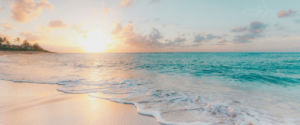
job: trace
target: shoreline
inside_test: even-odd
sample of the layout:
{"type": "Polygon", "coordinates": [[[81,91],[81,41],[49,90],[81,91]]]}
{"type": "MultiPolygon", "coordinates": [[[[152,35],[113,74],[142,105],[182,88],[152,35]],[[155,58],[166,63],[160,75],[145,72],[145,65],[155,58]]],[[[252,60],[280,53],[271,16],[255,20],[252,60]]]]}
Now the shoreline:
{"type": "Polygon", "coordinates": [[[38,51],[6,51],[0,50],[0,56],[9,55],[24,54],[54,54],[54,52],[50,52],[38,51]]]}
{"type": "Polygon", "coordinates": [[[71,124],[130,124],[134,125],[147,124],[152,125],[159,124],[154,117],[142,115],[138,113],[136,107],[133,105],[114,102],[113,101],[90,97],[86,94],[69,94],[58,91],[56,89],[62,86],[55,84],[47,84],[29,83],[21,82],[23,83],[14,82],[10,81],[0,80],[0,87],[3,89],[0,92],[0,124],[71,124]]]}
{"type": "MultiPolygon", "coordinates": [[[[85,121],[80,124],[100,124],[104,119],[107,124],[120,124],[141,125],[139,124],[148,125],[161,125],[154,116],[145,114],[140,114],[136,105],[127,103],[122,103],[100,98],[95,98],[91,97],[87,94],[71,94],[56,90],[63,86],[56,84],[35,83],[21,82],[16,82],[8,80],[0,80],[0,87],[4,91],[0,91],[0,98],[3,100],[0,100],[0,124],[59,124],[75,124],[80,123],[84,118],[85,121]],[[86,114],[91,111],[81,110],[80,112],[88,116],[82,116],[79,121],[77,120],[70,122],[70,120],[66,121],[61,119],[57,120],[50,120],[55,122],[53,123],[48,121],[48,122],[43,123],[41,119],[47,119],[47,117],[34,117],[29,121],[33,121],[32,123],[22,119],[15,121],[9,119],[18,119],[19,117],[30,116],[32,111],[31,106],[27,106],[30,101],[37,102],[34,100],[47,100],[37,104],[33,104],[34,107],[41,104],[45,105],[43,110],[46,109],[51,108],[52,103],[58,103],[59,107],[64,106],[63,102],[70,99],[80,100],[82,101],[76,101],[80,104],[69,104],[75,107],[85,105],[85,107],[91,107],[89,100],[95,100],[96,103],[99,103],[99,106],[103,105],[111,109],[105,109],[110,111],[103,112],[101,116],[104,114],[112,113],[112,117],[116,117],[108,119],[102,117],[98,119],[93,119],[93,123],[85,119],[90,115],[94,115],[95,113],[86,114]],[[17,88],[17,91],[13,89],[6,87],[11,85],[17,88]],[[19,113],[18,110],[20,109],[25,110],[25,113],[19,113]],[[15,103],[20,100],[28,103],[15,103]],[[19,116],[16,114],[24,114],[26,115],[19,116]],[[118,111],[114,111],[114,109],[119,109],[118,111]],[[8,116],[9,120],[5,120],[8,116]],[[81,104],[86,102],[88,104],[81,104]],[[121,116],[120,113],[125,114],[121,116]],[[94,121],[100,121],[97,123],[94,121]],[[43,91],[36,91],[41,90],[43,91]],[[41,99],[46,98],[48,99],[41,99]]],[[[53,52],[31,51],[0,51],[0,56],[7,56],[19,54],[56,54],[53,52]]],[[[68,119],[72,118],[76,116],[67,116],[64,114],[58,114],[54,112],[50,112],[53,116],[58,115],[65,115],[62,117],[68,119]]],[[[69,112],[78,112],[76,108],[72,108],[69,112]]],[[[99,107],[94,105],[94,108],[98,109],[99,107]]]]}

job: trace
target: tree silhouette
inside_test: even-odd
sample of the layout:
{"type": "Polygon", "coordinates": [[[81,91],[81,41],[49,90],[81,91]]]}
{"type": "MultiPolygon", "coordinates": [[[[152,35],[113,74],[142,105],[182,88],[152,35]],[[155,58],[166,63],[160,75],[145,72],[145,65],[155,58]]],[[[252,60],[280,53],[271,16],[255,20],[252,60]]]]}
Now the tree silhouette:
{"type": "Polygon", "coordinates": [[[16,42],[20,43],[21,39],[18,37],[17,37],[14,42],[16,42]]]}
{"type": "Polygon", "coordinates": [[[33,44],[33,49],[38,50],[42,50],[44,49],[40,47],[38,43],[34,43],[36,44],[33,44]]]}
{"type": "Polygon", "coordinates": [[[0,36],[0,49],[2,46],[3,40],[0,36]]]}
{"type": "MultiPolygon", "coordinates": [[[[2,38],[0,36],[0,50],[18,51],[29,51],[27,50],[34,51],[43,51],[47,52],[49,51],[45,50],[37,43],[32,44],[25,39],[26,40],[23,40],[22,44],[18,45],[12,45],[11,42],[10,43],[6,37],[2,38]]],[[[14,42],[17,42],[17,44],[21,42],[21,40],[19,37],[15,39],[14,42]]]]}
{"type": "Polygon", "coordinates": [[[11,43],[8,41],[6,41],[7,48],[11,48],[11,45],[10,47],[11,43]]]}
{"type": "Polygon", "coordinates": [[[1,37],[0,43],[0,47],[2,47],[2,44],[6,42],[7,41],[9,40],[5,37],[2,39],[1,37]]]}

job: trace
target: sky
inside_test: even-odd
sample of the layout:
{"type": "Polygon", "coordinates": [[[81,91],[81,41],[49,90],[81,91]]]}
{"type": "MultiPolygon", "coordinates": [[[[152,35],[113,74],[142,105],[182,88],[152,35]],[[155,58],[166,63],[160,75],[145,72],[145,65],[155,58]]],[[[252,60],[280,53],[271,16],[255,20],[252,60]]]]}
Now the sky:
{"type": "Polygon", "coordinates": [[[50,51],[65,53],[89,53],[106,52],[110,53],[153,52],[300,52],[300,15],[299,0],[246,0],[242,1],[230,0],[0,0],[0,37],[7,37],[11,43],[19,45],[20,43],[14,41],[18,36],[22,40],[26,39],[32,43],[38,43],[44,48],[50,51]]]}

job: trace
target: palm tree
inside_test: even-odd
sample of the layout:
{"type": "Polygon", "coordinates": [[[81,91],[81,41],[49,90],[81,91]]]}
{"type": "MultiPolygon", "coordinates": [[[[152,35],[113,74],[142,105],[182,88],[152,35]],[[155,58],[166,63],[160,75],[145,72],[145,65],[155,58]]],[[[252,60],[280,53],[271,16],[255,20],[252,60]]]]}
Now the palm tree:
{"type": "Polygon", "coordinates": [[[27,40],[24,40],[22,44],[23,47],[27,49],[29,48],[30,44],[27,40]]]}
{"type": "Polygon", "coordinates": [[[3,39],[3,42],[9,41],[8,40],[5,36],[3,39]]]}
{"type": "Polygon", "coordinates": [[[0,36],[0,49],[2,46],[3,40],[0,36]]]}
{"type": "Polygon", "coordinates": [[[16,42],[20,43],[21,39],[18,37],[17,37],[14,42],[16,42]]]}
{"type": "Polygon", "coordinates": [[[7,48],[8,48],[12,47],[9,45],[12,44],[8,41],[6,41],[7,48]]]}
{"type": "Polygon", "coordinates": [[[33,49],[37,50],[41,50],[39,49],[41,48],[38,43],[34,43],[32,47],[33,47],[33,49]]]}
{"type": "Polygon", "coordinates": [[[2,47],[2,44],[6,42],[7,41],[9,40],[5,37],[2,39],[1,37],[0,42],[0,47],[2,47]]]}

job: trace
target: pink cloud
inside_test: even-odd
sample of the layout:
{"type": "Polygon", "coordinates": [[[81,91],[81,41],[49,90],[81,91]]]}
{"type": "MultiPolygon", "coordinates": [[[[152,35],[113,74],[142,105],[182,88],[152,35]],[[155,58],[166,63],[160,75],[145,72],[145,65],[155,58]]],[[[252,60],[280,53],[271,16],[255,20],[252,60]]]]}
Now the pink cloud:
{"type": "Polygon", "coordinates": [[[25,37],[25,39],[27,39],[29,41],[38,41],[42,39],[41,37],[30,32],[24,31],[19,35],[25,37]]]}
{"type": "Polygon", "coordinates": [[[63,20],[54,20],[49,22],[48,27],[55,28],[64,28],[68,26],[69,25],[65,24],[63,20]]]}
{"type": "Polygon", "coordinates": [[[10,30],[12,30],[14,28],[12,24],[9,22],[4,22],[6,23],[0,24],[0,26],[2,26],[3,27],[5,31],[10,30]]]}
{"type": "Polygon", "coordinates": [[[41,13],[44,7],[46,9],[52,10],[53,8],[48,1],[49,0],[41,0],[37,3],[34,2],[34,0],[15,0],[12,6],[13,8],[11,12],[12,12],[12,16],[11,17],[14,21],[21,22],[28,22],[33,19],[40,16],[41,13]]]}
{"type": "Polygon", "coordinates": [[[278,17],[281,18],[293,16],[296,12],[297,11],[295,11],[291,9],[287,11],[287,12],[283,10],[278,13],[278,17]]]}
{"type": "Polygon", "coordinates": [[[114,35],[116,40],[122,45],[126,45],[134,47],[139,47],[146,48],[157,47],[161,45],[161,43],[157,40],[161,38],[162,37],[158,38],[155,36],[161,36],[158,30],[154,28],[153,27],[152,31],[149,36],[145,36],[141,34],[137,33],[135,33],[135,28],[132,24],[128,23],[124,28],[119,22],[115,23],[115,27],[112,32],[111,34],[114,35]]]}

